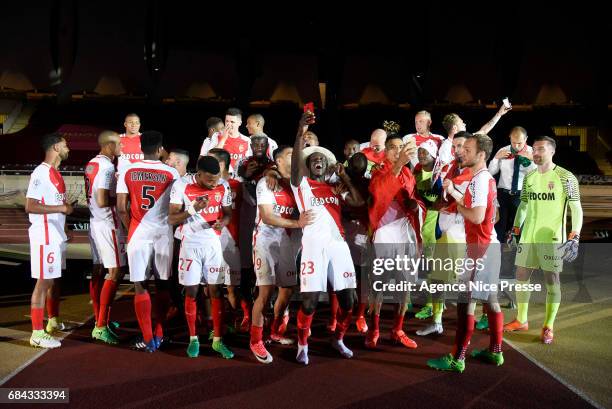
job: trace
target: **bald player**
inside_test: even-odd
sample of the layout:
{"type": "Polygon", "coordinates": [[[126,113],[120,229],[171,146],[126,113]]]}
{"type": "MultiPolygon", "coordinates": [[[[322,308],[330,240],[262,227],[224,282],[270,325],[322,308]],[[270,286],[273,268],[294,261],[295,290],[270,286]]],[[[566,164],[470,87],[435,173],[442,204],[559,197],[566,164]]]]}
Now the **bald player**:
{"type": "MultiPolygon", "coordinates": [[[[265,134],[264,129],[265,121],[263,116],[259,113],[255,113],[250,115],[247,119],[246,126],[249,136],[252,137],[259,134],[265,134]]],[[[274,159],[273,156],[274,151],[278,148],[278,144],[273,139],[266,135],[268,138],[268,148],[266,153],[268,157],[272,160],[274,159]]]]}
{"type": "Polygon", "coordinates": [[[361,151],[366,157],[368,160],[368,165],[366,171],[366,177],[370,177],[372,168],[374,165],[378,165],[384,162],[385,158],[385,144],[388,136],[386,131],[382,129],[375,129],[372,133],[369,142],[360,144],[361,151]]]}
{"type": "Polygon", "coordinates": [[[116,211],[116,184],[114,160],[120,153],[121,146],[119,135],[112,131],[103,131],[98,138],[100,149],[99,154],[88,162],[85,168],[85,185],[87,202],[90,212],[90,240],[94,267],[90,283],[90,294],[94,310],[95,326],[92,332],[92,338],[111,344],[118,344],[118,338],[108,325],[108,321],[111,305],[114,299],[119,281],[122,276],[121,270],[126,264],[125,235],[116,211]],[[104,279],[108,271],[108,279],[104,279]]]}

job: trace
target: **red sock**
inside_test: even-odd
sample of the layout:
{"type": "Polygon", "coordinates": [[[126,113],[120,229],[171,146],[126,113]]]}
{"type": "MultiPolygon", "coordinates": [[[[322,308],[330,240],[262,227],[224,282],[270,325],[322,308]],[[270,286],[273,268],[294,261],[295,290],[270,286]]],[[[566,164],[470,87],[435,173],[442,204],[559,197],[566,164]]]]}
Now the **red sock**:
{"type": "Polygon", "coordinates": [[[242,312],[243,310],[243,317],[250,318],[251,310],[252,308],[251,303],[243,299],[240,301],[242,312]]]}
{"type": "Polygon", "coordinates": [[[474,315],[467,314],[468,304],[462,303],[457,304],[457,329],[455,341],[454,355],[455,359],[465,359],[465,355],[471,339],[471,337],[474,331],[474,315]]]}
{"type": "Polygon", "coordinates": [[[379,326],[380,314],[373,313],[371,317],[371,330],[374,331],[379,331],[379,326]]]}
{"type": "Polygon", "coordinates": [[[189,336],[196,336],[196,326],[197,306],[196,299],[186,295],[185,298],[184,305],[185,315],[189,330],[189,336]]]}
{"type": "Polygon", "coordinates": [[[220,298],[211,298],[211,302],[212,316],[213,323],[214,337],[222,337],[223,313],[223,300],[220,298]]]}
{"type": "Polygon", "coordinates": [[[357,317],[360,317],[365,316],[366,308],[367,310],[368,304],[366,303],[359,303],[358,308],[357,317]]]}
{"type": "Polygon", "coordinates": [[[346,311],[339,307],[338,312],[338,321],[336,326],[335,337],[338,340],[342,340],[350,324],[352,316],[352,309],[346,310],[346,311]]]}
{"type": "Polygon", "coordinates": [[[253,345],[263,340],[263,327],[253,325],[251,326],[250,337],[250,343],[253,345]]]}
{"type": "Polygon", "coordinates": [[[47,313],[48,318],[57,317],[59,316],[59,309],[60,299],[58,298],[53,298],[47,297],[46,301],[46,305],[47,313]]]}
{"type": "Polygon", "coordinates": [[[163,325],[165,324],[168,311],[171,303],[171,299],[170,294],[168,290],[158,290],[155,295],[154,302],[155,311],[156,317],[156,323],[154,332],[156,337],[161,338],[163,337],[163,325]]]}
{"type": "Polygon", "coordinates": [[[311,324],[314,316],[314,313],[307,315],[303,312],[301,308],[298,312],[297,320],[298,334],[298,341],[300,345],[308,345],[307,341],[311,324]]]}
{"type": "Polygon", "coordinates": [[[114,299],[116,292],[118,284],[116,281],[110,280],[105,280],[104,285],[102,288],[100,298],[100,305],[99,312],[97,320],[97,326],[100,327],[107,326],[110,312],[110,307],[114,299]]]}
{"type": "Polygon", "coordinates": [[[90,287],[89,285],[90,293],[90,297],[92,301],[92,304],[94,312],[94,318],[96,321],[98,320],[101,295],[103,280],[100,280],[99,277],[93,276],[90,282],[90,287]]]}
{"type": "Polygon", "coordinates": [[[397,332],[403,330],[403,326],[404,316],[405,315],[397,313],[394,318],[394,322],[392,331],[395,332],[397,332]]]}
{"type": "Polygon", "coordinates": [[[144,343],[148,343],[153,339],[151,320],[151,301],[149,293],[146,292],[142,294],[136,294],[134,298],[134,305],[137,318],[143,337],[144,343]]]}
{"type": "Polygon", "coordinates": [[[32,329],[35,330],[43,330],[44,310],[43,308],[37,308],[31,307],[31,315],[32,329]]]}
{"type": "Polygon", "coordinates": [[[336,293],[331,291],[330,296],[330,311],[331,309],[330,316],[330,321],[332,321],[336,319],[339,307],[338,299],[336,293]]]}
{"type": "Polygon", "coordinates": [[[281,313],[281,315],[274,317],[271,328],[271,332],[272,334],[276,334],[278,333],[278,329],[283,320],[283,316],[284,317],[281,313]]]}
{"type": "Polygon", "coordinates": [[[504,317],[502,312],[495,312],[488,308],[487,314],[489,325],[490,336],[490,340],[489,351],[497,353],[501,352],[501,348],[503,336],[503,321],[504,317]]]}

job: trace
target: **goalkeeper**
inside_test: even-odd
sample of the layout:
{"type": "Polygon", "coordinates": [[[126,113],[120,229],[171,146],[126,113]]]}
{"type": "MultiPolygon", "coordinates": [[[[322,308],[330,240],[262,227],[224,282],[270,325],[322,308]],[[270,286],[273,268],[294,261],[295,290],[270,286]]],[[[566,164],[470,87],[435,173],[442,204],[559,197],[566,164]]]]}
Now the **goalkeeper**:
{"type": "MultiPolygon", "coordinates": [[[[515,262],[516,267],[517,284],[529,284],[533,269],[543,269],[547,291],[545,319],[542,330],[541,339],[544,344],[551,344],[553,340],[553,325],[559,306],[561,297],[559,276],[563,266],[563,261],[570,262],[574,261],[578,254],[579,236],[583,220],[583,216],[577,179],[571,172],[553,163],[556,146],[555,140],[544,135],[535,139],[533,146],[533,159],[538,168],[525,176],[521,193],[521,202],[514,221],[513,228],[508,240],[515,242],[520,234],[515,262]],[[571,212],[571,230],[566,240],[566,219],[568,206],[571,212]]],[[[506,332],[528,330],[528,307],[530,291],[516,291],[518,311],[516,319],[503,326],[506,332]]]]}

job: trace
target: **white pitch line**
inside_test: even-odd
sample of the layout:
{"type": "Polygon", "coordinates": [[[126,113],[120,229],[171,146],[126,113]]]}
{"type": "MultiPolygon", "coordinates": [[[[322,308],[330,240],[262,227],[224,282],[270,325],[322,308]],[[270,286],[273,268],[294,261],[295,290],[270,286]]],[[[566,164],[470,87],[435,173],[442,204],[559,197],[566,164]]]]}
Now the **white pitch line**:
{"type": "Polygon", "coordinates": [[[566,387],[586,401],[593,406],[599,409],[606,409],[602,405],[590,398],[585,392],[571,384],[563,378],[558,375],[550,369],[542,364],[538,361],[532,356],[528,353],[517,346],[514,342],[504,339],[504,342],[511,346],[514,349],[530,361],[566,387]]]}
{"type": "Polygon", "coordinates": [[[3,385],[15,376],[20,373],[20,372],[39,358],[44,354],[50,350],[45,348],[38,352],[31,358],[21,365],[8,375],[2,379],[0,381],[0,385],[3,385]]]}
{"type": "MultiPolygon", "coordinates": [[[[43,349],[38,352],[31,358],[21,365],[8,375],[0,380],[0,385],[4,384],[14,377],[44,354],[50,350],[48,349],[43,349]]],[[[79,327],[78,326],[72,328],[67,332],[62,332],[62,336],[58,337],[61,341],[73,332],[72,331],[79,327]]],[[[115,298],[116,301],[126,293],[117,291],[115,298]]],[[[70,322],[83,326],[85,323],[80,323],[73,321],[65,321],[70,322]]],[[[85,320],[87,322],[92,319],[94,314],[92,314],[85,320]]],[[[25,317],[30,317],[29,315],[25,315],[25,317]]]]}

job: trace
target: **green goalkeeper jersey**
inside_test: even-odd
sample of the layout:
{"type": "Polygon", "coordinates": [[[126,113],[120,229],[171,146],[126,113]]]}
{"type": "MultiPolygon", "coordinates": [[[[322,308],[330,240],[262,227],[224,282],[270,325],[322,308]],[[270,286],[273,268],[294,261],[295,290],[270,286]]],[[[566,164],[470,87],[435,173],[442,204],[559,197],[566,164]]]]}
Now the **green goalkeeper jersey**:
{"type": "MultiPolygon", "coordinates": [[[[570,201],[580,201],[580,196],[578,182],[576,178],[571,172],[559,166],[555,165],[553,169],[543,173],[534,170],[525,176],[521,193],[521,206],[526,206],[526,214],[521,234],[520,243],[558,243],[566,240],[566,222],[568,205],[570,201]]],[[[514,225],[517,226],[518,219],[514,225]]]]}

